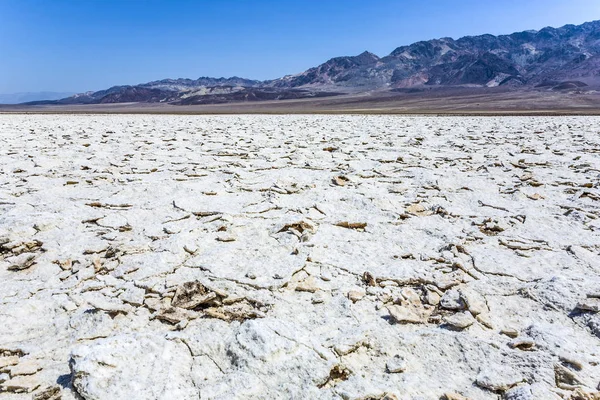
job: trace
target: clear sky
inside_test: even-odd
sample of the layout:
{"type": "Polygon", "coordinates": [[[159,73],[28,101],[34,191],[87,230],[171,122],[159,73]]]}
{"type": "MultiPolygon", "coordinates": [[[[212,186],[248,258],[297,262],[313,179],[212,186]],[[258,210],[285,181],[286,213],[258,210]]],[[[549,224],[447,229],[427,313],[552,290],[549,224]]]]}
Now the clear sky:
{"type": "Polygon", "coordinates": [[[381,56],[389,54],[394,48],[417,41],[447,36],[454,37],[487,33],[500,34],[600,19],[600,0],[594,0],[323,0],[194,0],[0,0],[0,93],[36,91],[67,91],[78,92],[103,89],[117,84],[134,84],[165,78],[212,76],[239,76],[256,79],[269,79],[300,72],[336,56],[357,54],[367,49],[381,56]]]}

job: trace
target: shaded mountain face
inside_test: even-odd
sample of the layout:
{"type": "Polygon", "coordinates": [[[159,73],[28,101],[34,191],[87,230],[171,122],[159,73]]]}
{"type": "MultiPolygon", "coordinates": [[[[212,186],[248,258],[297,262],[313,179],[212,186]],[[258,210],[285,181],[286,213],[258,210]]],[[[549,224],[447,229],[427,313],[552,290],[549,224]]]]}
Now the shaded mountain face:
{"type": "Polygon", "coordinates": [[[600,86],[600,20],[579,25],[566,25],[560,28],[545,28],[538,31],[529,31],[497,36],[491,35],[469,36],[458,39],[446,38],[423,41],[399,47],[383,58],[366,51],[356,56],[336,57],[304,72],[268,81],[251,80],[237,77],[226,78],[166,79],[133,86],[117,86],[101,91],[84,93],[56,101],[40,102],[34,104],[88,104],[134,102],[166,102],[174,104],[202,104],[241,101],[279,100],[370,91],[422,87],[468,86],[491,87],[501,86],[561,90],[580,90],[588,86],[600,86]]]}
{"type": "Polygon", "coordinates": [[[324,85],[353,88],[411,87],[421,85],[477,85],[490,87],[504,85],[535,85],[548,80],[560,81],[576,80],[588,84],[600,84],[600,20],[576,26],[568,25],[558,28],[545,28],[539,31],[529,31],[500,36],[486,35],[464,37],[459,39],[444,38],[418,42],[407,46],[398,47],[387,56],[382,58],[372,57],[360,63],[349,61],[355,58],[364,56],[336,58],[296,76],[285,77],[275,81],[276,85],[299,87],[310,85],[324,85]]]}
{"type": "Polygon", "coordinates": [[[356,85],[360,85],[358,79],[361,71],[364,71],[375,66],[380,59],[374,54],[366,51],[357,56],[343,57],[333,58],[317,67],[312,68],[301,74],[293,76],[289,76],[272,81],[271,84],[276,87],[299,87],[309,85],[330,85],[343,84],[344,82],[352,80],[356,85]]]}

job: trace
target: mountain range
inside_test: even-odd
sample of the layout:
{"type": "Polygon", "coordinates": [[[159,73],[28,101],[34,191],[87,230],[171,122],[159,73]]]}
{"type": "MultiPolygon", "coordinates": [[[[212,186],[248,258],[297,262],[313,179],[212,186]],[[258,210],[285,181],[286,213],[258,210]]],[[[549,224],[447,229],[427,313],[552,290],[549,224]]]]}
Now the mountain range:
{"type": "Polygon", "coordinates": [[[228,78],[166,79],[135,85],[115,86],[105,90],[83,93],[57,100],[34,102],[28,104],[99,104],[137,102],[183,105],[227,103],[231,102],[312,98],[376,91],[414,91],[453,87],[487,88],[500,87],[519,89],[566,91],[586,91],[600,88],[600,20],[577,25],[568,25],[558,28],[546,28],[496,36],[490,34],[463,37],[458,39],[444,38],[422,41],[396,48],[388,56],[380,57],[367,51],[355,56],[336,57],[301,73],[272,80],[262,81],[234,77],[228,78]]]}

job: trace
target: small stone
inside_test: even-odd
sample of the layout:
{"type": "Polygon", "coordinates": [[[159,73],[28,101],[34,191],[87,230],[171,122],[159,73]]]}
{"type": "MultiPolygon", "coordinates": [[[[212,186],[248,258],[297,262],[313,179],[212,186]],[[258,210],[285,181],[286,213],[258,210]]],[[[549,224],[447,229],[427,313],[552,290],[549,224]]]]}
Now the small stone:
{"type": "Polygon", "coordinates": [[[564,363],[578,371],[581,371],[583,368],[583,363],[582,361],[571,356],[565,355],[559,355],[559,360],[564,363]]]}
{"type": "Polygon", "coordinates": [[[534,193],[533,195],[527,195],[528,198],[533,200],[537,200],[544,199],[546,198],[544,197],[538,193],[534,193]]]}
{"type": "Polygon", "coordinates": [[[433,211],[426,209],[422,204],[418,203],[417,204],[413,204],[407,207],[406,210],[407,213],[412,214],[419,216],[428,216],[433,214],[433,211]]]}
{"type": "Polygon", "coordinates": [[[197,253],[199,247],[191,246],[184,245],[183,248],[185,252],[191,255],[193,255],[197,253]]]}
{"type": "Polygon", "coordinates": [[[65,271],[71,270],[73,264],[71,259],[68,259],[64,261],[59,261],[58,263],[61,269],[65,271]]]}
{"type": "Polygon", "coordinates": [[[70,271],[63,271],[57,275],[58,280],[59,278],[62,282],[71,276],[72,276],[72,272],[70,271]]]}
{"type": "Polygon", "coordinates": [[[386,362],[386,371],[389,373],[400,373],[405,371],[407,367],[407,363],[405,359],[401,356],[400,355],[396,355],[390,359],[386,362]]]}
{"type": "Polygon", "coordinates": [[[317,286],[315,278],[311,276],[306,279],[298,284],[295,289],[296,291],[313,293],[320,289],[317,286]]]}
{"type": "Polygon", "coordinates": [[[94,267],[84,267],[86,268],[81,268],[77,273],[76,275],[78,280],[81,281],[87,280],[95,277],[95,275],[96,271],[95,271],[94,267]]]}
{"type": "Polygon", "coordinates": [[[462,299],[464,302],[468,310],[475,316],[489,311],[487,304],[484,297],[479,293],[472,289],[468,288],[461,288],[459,291],[462,299]]]}
{"type": "Polygon", "coordinates": [[[583,385],[581,379],[572,371],[564,366],[559,364],[554,365],[555,378],[555,382],[557,387],[561,389],[568,390],[573,390],[577,387],[583,385]]]}
{"type": "Polygon", "coordinates": [[[312,300],[311,299],[312,304],[321,304],[325,302],[326,298],[325,293],[320,291],[318,291],[313,295],[312,300]]]}
{"type": "Polygon", "coordinates": [[[181,330],[185,329],[188,325],[189,324],[189,320],[187,319],[183,319],[175,325],[174,329],[177,330],[181,330]]]}
{"type": "Polygon", "coordinates": [[[421,299],[419,293],[415,290],[414,289],[409,287],[406,287],[401,290],[401,295],[404,300],[408,303],[415,305],[421,305],[421,299]]]}
{"type": "Polygon", "coordinates": [[[515,338],[519,336],[519,332],[517,329],[510,327],[508,327],[501,330],[500,333],[505,335],[511,338],[515,338]]]}
{"type": "Polygon", "coordinates": [[[453,315],[449,316],[444,319],[445,324],[454,329],[461,330],[465,329],[475,323],[475,319],[470,312],[464,311],[466,312],[457,313],[453,315]]]}
{"type": "Polygon", "coordinates": [[[6,367],[16,365],[19,361],[19,357],[17,356],[6,356],[4,357],[0,357],[0,371],[4,370],[6,367]]]}
{"type": "Polygon", "coordinates": [[[22,361],[15,365],[10,368],[10,375],[13,377],[23,375],[32,375],[43,369],[39,366],[39,362],[36,360],[26,360],[22,361]]]}
{"type": "Polygon", "coordinates": [[[174,307],[165,307],[158,312],[154,315],[156,319],[175,325],[181,322],[189,319],[189,314],[186,310],[174,307]]]}
{"type": "Polygon", "coordinates": [[[355,303],[360,300],[365,296],[365,291],[362,289],[355,289],[349,291],[347,297],[354,303],[355,303]]]}
{"type": "Polygon", "coordinates": [[[534,350],[535,346],[535,342],[533,340],[526,338],[522,338],[520,339],[518,338],[513,341],[509,343],[509,347],[526,351],[529,351],[534,350]]]}
{"type": "Polygon", "coordinates": [[[123,304],[123,303],[115,299],[107,298],[102,295],[88,299],[88,302],[93,308],[105,311],[109,313],[121,313],[126,314],[132,310],[131,306],[123,304]]]}
{"type": "Polygon", "coordinates": [[[440,300],[440,307],[449,310],[465,310],[466,306],[463,300],[459,291],[452,289],[446,291],[440,300]]]}
{"type": "Polygon", "coordinates": [[[512,388],[505,392],[503,400],[534,400],[533,393],[532,393],[530,385],[522,385],[512,388]]]}
{"type": "Polygon", "coordinates": [[[219,303],[219,296],[213,291],[209,289],[199,281],[192,281],[190,282],[186,282],[178,286],[171,303],[172,306],[190,310],[202,305],[211,305],[219,303]]]}
{"type": "Polygon", "coordinates": [[[408,306],[391,305],[387,307],[390,316],[393,322],[398,323],[411,323],[416,324],[425,323],[427,320],[428,314],[422,309],[416,307],[408,306]]]}
{"type": "Polygon", "coordinates": [[[156,311],[160,309],[162,305],[161,299],[149,297],[144,299],[144,304],[145,306],[152,311],[156,311]]]}
{"type": "Polygon", "coordinates": [[[600,312],[600,298],[590,297],[578,303],[576,307],[578,310],[595,313],[600,312]]]}
{"type": "Polygon", "coordinates": [[[219,233],[216,238],[217,241],[224,242],[232,242],[236,240],[236,239],[233,235],[225,233],[219,233]]]}
{"type": "Polygon", "coordinates": [[[337,355],[340,356],[344,356],[349,354],[355,351],[364,345],[369,345],[364,341],[358,341],[356,342],[340,344],[334,346],[334,350],[337,355]]]}
{"type": "Polygon", "coordinates": [[[331,281],[332,279],[332,275],[330,269],[322,266],[320,276],[323,281],[331,281]]]}
{"type": "Polygon", "coordinates": [[[30,393],[36,390],[40,385],[40,383],[35,375],[24,375],[20,376],[16,376],[0,384],[0,393],[4,391],[6,392],[23,393],[30,393]]]}
{"type": "Polygon", "coordinates": [[[332,181],[335,185],[340,186],[344,186],[349,182],[350,182],[349,178],[345,177],[347,176],[340,175],[333,178],[332,181]]]}
{"type": "Polygon", "coordinates": [[[481,370],[476,379],[476,384],[481,387],[493,391],[505,391],[515,386],[524,381],[524,377],[512,369],[505,368],[501,370],[489,369],[481,370]]]}
{"type": "Polygon", "coordinates": [[[368,286],[366,289],[366,294],[371,296],[375,296],[381,293],[381,288],[368,286]]]}
{"type": "Polygon", "coordinates": [[[571,394],[571,395],[568,400],[600,400],[600,392],[589,392],[581,388],[576,388],[571,394]]]}
{"type": "Polygon", "coordinates": [[[35,264],[35,254],[29,253],[21,253],[20,255],[6,259],[9,263],[8,270],[13,271],[19,271],[24,270],[29,268],[35,264]]]}
{"type": "Polygon", "coordinates": [[[32,400],[60,400],[61,398],[61,390],[59,386],[52,386],[38,392],[34,394],[32,400]]]}
{"type": "Polygon", "coordinates": [[[477,321],[484,326],[489,329],[494,329],[493,325],[491,321],[490,317],[488,313],[477,314],[476,319],[477,321]]]}
{"type": "Polygon", "coordinates": [[[335,225],[341,227],[349,229],[359,230],[360,231],[364,230],[365,227],[366,229],[367,223],[365,222],[358,222],[340,221],[342,222],[335,223],[335,225]]]}
{"type": "Polygon", "coordinates": [[[469,400],[468,398],[459,394],[452,392],[446,392],[441,398],[441,400],[469,400]]]}
{"type": "Polygon", "coordinates": [[[145,290],[134,286],[129,286],[119,297],[123,302],[128,303],[134,306],[141,306],[144,302],[145,290]]]}
{"type": "Polygon", "coordinates": [[[363,274],[362,279],[365,284],[370,287],[374,287],[377,286],[377,283],[375,278],[370,272],[366,271],[363,274]]]}
{"type": "Polygon", "coordinates": [[[437,306],[440,302],[441,297],[437,292],[429,290],[427,290],[425,295],[424,298],[425,303],[433,306],[437,306]]]}
{"type": "Polygon", "coordinates": [[[435,286],[442,290],[446,290],[463,282],[464,276],[464,272],[460,271],[456,271],[452,273],[446,273],[436,278],[434,282],[435,286]]]}

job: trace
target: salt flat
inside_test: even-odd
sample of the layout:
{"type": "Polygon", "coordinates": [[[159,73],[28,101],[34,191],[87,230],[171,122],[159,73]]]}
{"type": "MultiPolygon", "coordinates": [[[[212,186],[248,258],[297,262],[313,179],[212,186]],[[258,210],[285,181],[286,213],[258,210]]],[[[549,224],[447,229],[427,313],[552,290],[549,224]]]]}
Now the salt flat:
{"type": "Polygon", "coordinates": [[[325,116],[2,115],[0,127],[0,399],[75,399],[304,399],[597,399],[600,373],[600,117],[479,117],[325,116]]]}

